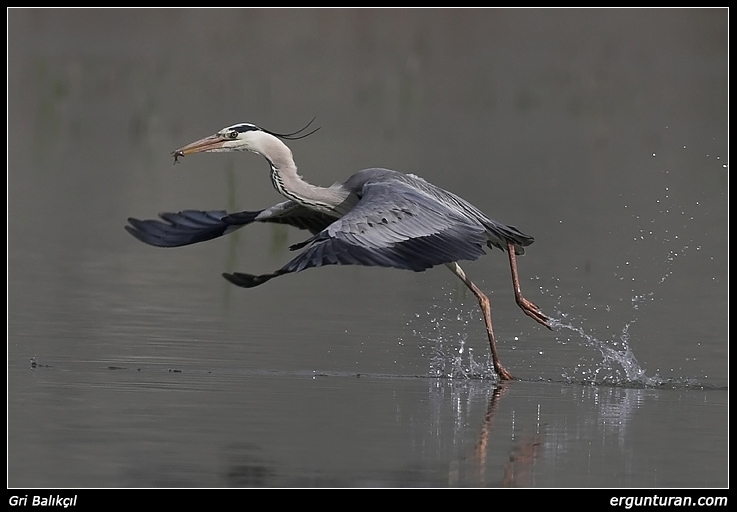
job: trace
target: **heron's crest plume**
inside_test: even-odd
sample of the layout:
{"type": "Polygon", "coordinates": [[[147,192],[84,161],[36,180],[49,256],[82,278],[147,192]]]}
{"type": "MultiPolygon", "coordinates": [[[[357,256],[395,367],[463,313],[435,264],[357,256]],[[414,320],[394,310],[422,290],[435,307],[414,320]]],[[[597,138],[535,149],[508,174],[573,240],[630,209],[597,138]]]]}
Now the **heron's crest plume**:
{"type": "Polygon", "coordinates": [[[259,130],[283,140],[297,140],[305,138],[313,134],[321,128],[317,127],[307,133],[303,133],[313,124],[316,118],[313,117],[305,126],[296,131],[289,133],[279,133],[271,131],[250,123],[240,123],[227,128],[222,131],[229,130],[235,130],[242,133],[243,132],[254,130],[259,130]]]}

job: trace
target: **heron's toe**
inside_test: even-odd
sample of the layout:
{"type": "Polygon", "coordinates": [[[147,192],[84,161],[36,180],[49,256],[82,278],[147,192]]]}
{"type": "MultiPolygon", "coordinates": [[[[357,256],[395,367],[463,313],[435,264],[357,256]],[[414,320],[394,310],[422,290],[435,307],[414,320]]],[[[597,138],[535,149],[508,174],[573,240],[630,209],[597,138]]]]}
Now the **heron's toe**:
{"type": "Polygon", "coordinates": [[[500,380],[504,381],[515,380],[515,377],[507,370],[502,366],[498,365],[495,369],[497,373],[500,380]]]}

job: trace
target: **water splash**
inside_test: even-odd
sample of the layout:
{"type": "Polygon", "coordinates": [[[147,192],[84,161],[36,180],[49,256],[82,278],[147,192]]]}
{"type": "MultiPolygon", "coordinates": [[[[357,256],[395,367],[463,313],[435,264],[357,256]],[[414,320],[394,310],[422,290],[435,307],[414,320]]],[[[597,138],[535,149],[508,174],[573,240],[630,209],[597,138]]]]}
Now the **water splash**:
{"type": "Polygon", "coordinates": [[[465,333],[460,339],[460,345],[455,347],[439,338],[435,340],[430,359],[430,375],[436,377],[441,377],[453,379],[472,379],[497,378],[492,365],[488,357],[483,361],[480,362],[475,360],[473,354],[473,348],[470,347],[466,348],[466,337],[465,333]]]}
{"type": "MultiPolygon", "coordinates": [[[[619,281],[649,287],[650,291],[643,293],[632,288],[630,303],[633,312],[632,319],[626,322],[619,333],[606,340],[599,339],[580,325],[574,325],[568,315],[557,311],[560,316],[556,328],[568,330],[576,334],[583,345],[596,348],[602,357],[599,363],[578,365],[575,376],[563,374],[567,380],[630,386],[660,386],[671,385],[692,387],[701,385],[693,379],[664,380],[658,374],[649,376],[641,366],[630,347],[630,329],[650,301],[655,301],[655,290],[672,277],[679,261],[693,250],[700,251],[702,247],[689,237],[690,226],[701,206],[700,201],[696,201],[692,204],[678,204],[672,193],[672,181],[667,168],[662,170],[659,182],[660,190],[655,192],[654,203],[637,205],[636,196],[632,198],[637,206],[632,216],[637,232],[633,239],[634,248],[624,255],[625,261],[616,267],[613,277],[619,281]],[[666,252],[661,264],[654,266],[648,256],[664,250],[666,252]],[[660,277],[655,280],[648,279],[641,269],[645,265],[653,270],[650,274],[656,276],[660,273],[660,277]]],[[[606,313],[611,312],[610,307],[606,306],[606,313]]],[[[648,200],[652,201],[652,196],[647,195],[648,200]]],[[[624,204],[625,210],[630,205],[624,204]]]]}
{"type": "Polygon", "coordinates": [[[423,327],[413,329],[413,334],[428,343],[420,347],[427,355],[430,361],[429,375],[433,377],[453,379],[498,379],[490,357],[486,350],[482,360],[477,360],[474,356],[474,349],[468,345],[468,335],[465,328],[470,324],[475,324],[481,320],[474,316],[479,312],[474,310],[465,311],[451,305],[451,294],[445,294],[448,304],[434,304],[431,309],[423,315],[417,313],[414,320],[407,323],[409,327],[415,321],[423,327]]]}
{"type": "Polygon", "coordinates": [[[601,340],[591,334],[586,332],[584,328],[565,321],[566,314],[557,311],[561,318],[555,321],[554,328],[559,329],[567,329],[577,334],[585,346],[594,347],[599,351],[602,357],[601,361],[590,368],[585,365],[579,364],[577,368],[578,375],[563,374],[563,378],[570,382],[582,382],[592,384],[627,385],[645,386],[649,387],[661,385],[663,381],[658,375],[648,376],[638,361],[629,344],[630,337],[629,329],[637,320],[632,320],[626,323],[621,332],[618,340],[611,341],[601,340]]]}
{"type": "MultiPolygon", "coordinates": [[[[475,357],[473,347],[469,346],[469,329],[474,332],[474,328],[480,321],[478,309],[453,306],[453,293],[445,293],[445,302],[437,302],[424,314],[417,313],[406,325],[416,324],[422,326],[413,328],[413,334],[427,343],[420,346],[430,361],[429,375],[433,377],[462,380],[471,379],[498,380],[492,360],[487,350],[483,351],[484,355],[480,360],[475,357]]],[[[572,373],[564,373],[558,377],[570,383],[643,387],[659,386],[664,381],[658,376],[648,376],[636,358],[630,346],[630,328],[637,320],[628,321],[614,340],[603,340],[590,333],[572,317],[558,308],[553,325],[555,331],[568,330],[577,335],[583,346],[596,348],[601,356],[600,360],[588,361],[578,364],[572,373]]],[[[633,310],[638,310],[645,301],[653,299],[653,293],[632,296],[631,302],[633,310]]],[[[558,340],[563,344],[569,340],[558,340]]]]}

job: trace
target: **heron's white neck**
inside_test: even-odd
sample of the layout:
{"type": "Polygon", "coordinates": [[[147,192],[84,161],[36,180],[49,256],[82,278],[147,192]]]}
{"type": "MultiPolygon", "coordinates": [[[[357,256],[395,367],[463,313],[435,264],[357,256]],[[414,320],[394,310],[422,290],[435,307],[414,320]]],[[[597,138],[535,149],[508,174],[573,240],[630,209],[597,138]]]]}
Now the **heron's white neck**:
{"type": "Polygon", "coordinates": [[[327,188],[313,185],[303,180],[299,175],[290,149],[279,139],[261,131],[262,136],[257,149],[254,151],[265,157],[271,166],[271,181],[276,190],[284,196],[311,209],[338,216],[342,216],[351,207],[345,203],[351,193],[338,185],[327,188]]]}

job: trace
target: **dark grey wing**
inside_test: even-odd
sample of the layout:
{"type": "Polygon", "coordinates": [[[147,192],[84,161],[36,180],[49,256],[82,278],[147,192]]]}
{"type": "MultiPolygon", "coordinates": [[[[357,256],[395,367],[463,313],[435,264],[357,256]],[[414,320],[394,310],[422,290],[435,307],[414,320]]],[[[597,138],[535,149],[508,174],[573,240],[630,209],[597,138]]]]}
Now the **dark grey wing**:
{"type": "Polygon", "coordinates": [[[480,210],[467,201],[452,193],[426,181],[418,176],[410,174],[405,175],[401,174],[397,178],[406,181],[416,188],[432,196],[464,216],[472,218],[483,225],[486,229],[488,238],[487,245],[490,248],[496,247],[504,251],[507,251],[507,242],[514,243],[516,254],[524,254],[524,247],[528,246],[534,242],[534,238],[522,232],[515,227],[501,223],[490,218],[480,210]]]}
{"type": "Polygon", "coordinates": [[[305,247],[303,252],[276,272],[259,276],[237,273],[223,276],[233,283],[245,287],[256,286],[276,276],[329,264],[379,266],[421,271],[437,265],[462,260],[474,260],[482,256],[488,239],[485,227],[475,220],[402,181],[388,180],[375,182],[367,181],[362,190],[362,197],[352,210],[306,241],[291,248],[295,249],[305,247]]]}
{"type": "Polygon", "coordinates": [[[128,218],[129,225],[124,226],[128,232],[139,240],[150,245],[160,247],[179,247],[209,240],[219,237],[243,225],[250,223],[259,212],[241,212],[238,225],[227,221],[228,214],[224,211],[206,211],[186,210],[176,213],[162,213],[158,215],[164,220],[141,220],[134,218],[128,218]]]}
{"type": "Polygon", "coordinates": [[[292,201],[286,201],[266,209],[255,211],[246,211],[230,214],[224,211],[209,211],[187,210],[176,213],[163,213],[159,215],[162,220],[141,220],[133,218],[128,219],[129,224],[124,228],[131,234],[142,242],[159,247],[179,247],[209,240],[228,234],[237,229],[256,221],[261,222],[281,223],[308,230],[315,235],[336,219],[322,213],[310,210],[292,201]]]}

